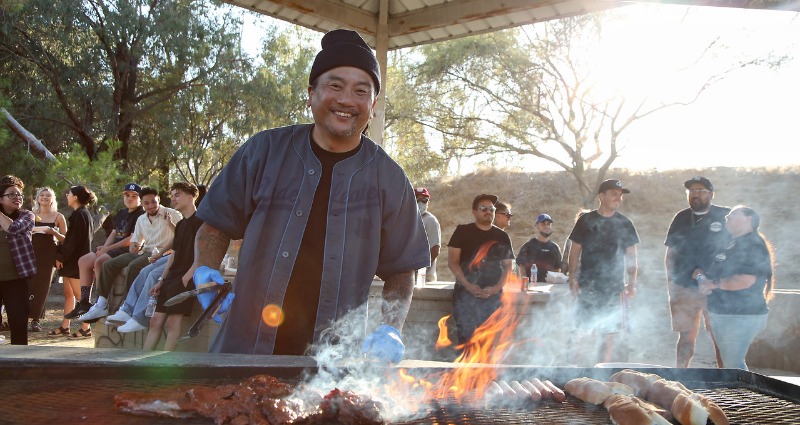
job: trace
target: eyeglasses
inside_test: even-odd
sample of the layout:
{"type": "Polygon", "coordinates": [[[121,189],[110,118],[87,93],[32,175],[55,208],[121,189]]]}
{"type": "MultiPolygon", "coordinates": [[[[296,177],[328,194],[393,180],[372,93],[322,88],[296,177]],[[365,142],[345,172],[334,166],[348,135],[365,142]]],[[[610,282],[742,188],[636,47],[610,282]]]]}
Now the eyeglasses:
{"type": "Polygon", "coordinates": [[[492,206],[488,206],[482,205],[478,207],[481,212],[487,212],[487,211],[491,212],[495,212],[496,211],[496,207],[492,206]]]}
{"type": "Polygon", "coordinates": [[[711,191],[707,189],[688,189],[686,190],[687,194],[706,194],[711,193],[711,191]]]}
{"type": "Polygon", "coordinates": [[[515,215],[509,212],[498,212],[495,214],[499,214],[506,215],[509,219],[513,217],[515,215]]]}
{"type": "Polygon", "coordinates": [[[10,199],[22,199],[23,197],[24,196],[20,193],[9,193],[1,195],[10,199]]]}
{"type": "Polygon", "coordinates": [[[425,203],[428,203],[429,202],[429,198],[419,198],[418,197],[417,202],[425,203]]]}

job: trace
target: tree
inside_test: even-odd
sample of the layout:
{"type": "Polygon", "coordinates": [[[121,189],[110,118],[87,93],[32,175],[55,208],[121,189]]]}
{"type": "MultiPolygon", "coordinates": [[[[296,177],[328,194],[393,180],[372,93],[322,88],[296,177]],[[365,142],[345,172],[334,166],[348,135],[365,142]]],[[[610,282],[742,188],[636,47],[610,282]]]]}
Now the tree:
{"type": "Polygon", "coordinates": [[[264,36],[261,56],[257,63],[230,70],[212,84],[194,87],[177,97],[175,105],[181,112],[180,131],[171,147],[170,156],[174,175],[179,179],[207,185],[213,180],[238,147],[248,138],[260,130],[308,121],[305,111],[305,100],[307,96],[308,74],[315,51],[311,46],[308,31],[295,28],[284,32],[272,26],[264,36]]]}
{"type": "MultiPolygon", "coordinates": [[[[50,149],[55,152],[66,150],[71,139],[80,145],[87,158],[93,159],[108,146],[105,141],[118,140],[120,145],[114,156],[127,168],[132,145],[148,143],[137,131],[148,126],[139,124],[149,119],[162,120],[175,114],[166,105],[179,93],[192,87],[206,84],[240,61],[237,30],[240,23],[230,14],[219,14],[215,5],[199,0],[151,1],[139,0],[96,0],[68,1],[30,0],[18,9],[3,10],[0,26],[0,54],[10,59],[3,68],[19,89],[11,98],[18,116],[30,130],[51,142],[50,149]]],[[[162,169],[169,158],[155,158],[162,169]]]]}
{"type": "MultiPolygon", "coordinates": [[[[734,69],[759,63],[760,58],[737,63],[717,72],[695,79],[685,92],[654,95],[659,82],[653,81],[632,93],[608,90],[597,76],[598,64],[592,50],[603,33],[606,14],[593,14],[551,21],[532,26],[471,37],[421,47],[420,52],[424,58],[416,67],[417,85],[428,89],[425,109],[434,112],[418,118],[419,123],[435,130],[444,137],[445,147],[458,150],[465,156],[492,155],[511,155],[542,158],[573,175],[580,191],[584,207],[592,205],[597,189],[623,147],[621,137],[632,124],[667,107],[692,104],[709,87],[734,69]],[[447,146],[454,139],[459,143],[447,146]]],[[[696,60],[704,60],[718,40],[711,40],[696,60]]],[[[676,64],[683,71],[691,71],[694,64],[676,64]]]]}

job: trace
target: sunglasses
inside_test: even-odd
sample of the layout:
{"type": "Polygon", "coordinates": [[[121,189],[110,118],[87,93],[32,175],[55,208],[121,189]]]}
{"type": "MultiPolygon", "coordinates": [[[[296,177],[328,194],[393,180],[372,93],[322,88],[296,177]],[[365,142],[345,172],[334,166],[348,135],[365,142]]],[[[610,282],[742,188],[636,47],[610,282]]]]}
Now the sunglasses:
{"type": "Polygon", "coordinates": [[[425,203],[428,203],[429,202],[429,198],[419,198],[418,197],[417,202],[425,203]]]}
{"type": "Polygon", "coordinates": [[[514,214],[507,212],[500,212],[496,213],[499,214],[506,215],[509,219],[513,217],[514,215],[514,214]]]}
{"type": "Polygon", "coordinates": [[[493,206],[488,206],[482,205],[478,207],[481,212],[487,212],[487,211],[491,212],[495,212],[496,210],[497,209],[493,206]]]}
{"type": "Polygon", "coordinates": [[[9,199],[23,199],[23,195],[19,193],[8,193],[1,196],[6,197],[9,199]]]}

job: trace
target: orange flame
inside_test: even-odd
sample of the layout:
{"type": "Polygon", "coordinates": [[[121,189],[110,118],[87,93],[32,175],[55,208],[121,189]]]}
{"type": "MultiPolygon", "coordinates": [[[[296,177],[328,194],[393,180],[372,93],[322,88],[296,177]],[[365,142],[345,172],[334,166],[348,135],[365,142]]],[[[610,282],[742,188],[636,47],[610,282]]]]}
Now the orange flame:
{"type": "Polygon", "coordinates": [[[452,343],[448,336],[448,329],[446,325],[446,320],[452,316],[448,315],[443,317],[438,321],[439,335],[435,347],[438,350],[452,345],[452,343]]]}
{"type": "Polygon", "coordinates": [[[491,247],[498,243],[497,241],[489,241],[481,246],[478,251],[477,251],[473,260],[469,265],[468,268],[469,271],[473,271],[475,267],[478,267],[483,259],[488,255],[488,251],[492,248],[491,247]]]}
{"type": "Polygon", "coordinates": [[[513,335],[520,318],[514,304],[515,295],[505,291],[501,299],[501,307],[490,316],[481,326],[477,328],[468,342],[457,348],[462,348],[462,354],[454,361],[461,366],[445,372],[440,378],[427,392],[427,396],[432,398],[453,397],[461,400],[472,401],[481,399],[489,383],[496,379],[496,368],[484,366],[500,363],[505,357],[513,343],[513,335]]]}
{"type": "MultiPolygon", "coordinates": [[[[397,381],[386,385],[387,392],[398,396],[417,407],[433,399],[452,398],[468,403],[482,400],[489,383],[497,378],[497,369],[491,366],[502,362],[513,346],[518,343],[513,338],[515,330],[521,318],[515,300],[518,294],[510,291],[504,291],[501,300],[501,307],[490,316],[482,325],[477,328],[468,342],[455,348],[463,350],[455,361],[458,366],[439,374],[416,378],[408,374],[406,370],[400,370],[397,381]],[[409,400],[409,394],[418,394],[422,391],[420,399],[409,400]]],[[[437,350],[452,344],[447,335],[446,322],[450,315],[440,318],[438,323],[440,332],[436,345],[437,350]]],[[[506,285],[520,284],[521,280],[510,274],[506,279],[506,285]]]]}

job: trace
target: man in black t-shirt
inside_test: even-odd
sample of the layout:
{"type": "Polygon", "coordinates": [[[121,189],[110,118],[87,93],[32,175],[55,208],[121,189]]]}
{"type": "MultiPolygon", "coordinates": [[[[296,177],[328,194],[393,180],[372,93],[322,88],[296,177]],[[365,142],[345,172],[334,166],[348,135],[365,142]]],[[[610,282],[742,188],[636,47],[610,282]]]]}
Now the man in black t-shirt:
{"type": "Polygon", "coordinates": [[[141,204],[140,195],[143,187],[135,183],[129,183],[124,186],[123,193],[123,202],[125,206],[114,215],[113,222],[113,228],[103,245],[97,247],[95,252],[90,252],[80,257],[78,263],[80,275],[81,291],[79,301],[71,312],[67,313],[66,318],[76,318],[87,312],[91,306],[89,301],[91,288],[93,283],[99,275],[103,264],[107,261],[122,254],[129,252],[130,238],[138,218],[145,212],[141,204]]]}
{"type": "Polygon", "coordinates": [[[193,305],[196,301],[192,299],[188,299],[178,304],[168,307],[163,305],[166,301],[182,292],[195,289],[192,277],[194,272],[193,268],[195,237],[203,221],[195,215],[196,210],[195,201],[198,195],[198,189],[193,183],[179,182],[172,185],[170,189],[172,206],[182,214],[183,219],[176,224],[172,246],[173,252],[169,257],[161,278],[150,291],[150,295],[158,295],[156,311],[150,321],[150,326],[143,346],[143,350],[154,350],[162,333],[162,329],[166,330],[165,351],[171,351],[175,349],[180,335],[182,318],[191,314],[193,305]]]}
{"type": "MultiPolygon", "coordinates": [[[[610,179],[603,182],[599,188],[599,208],[579,217],[569,237],[572,243],[569,261],[569,278],[570,290],[577,299],[576,319],[578,327],[603,336],[599,344],[599,359],[603,362],[609,362],[614,352],[615,339],[626,323],[628,308],[627,301],[636,296],[637,254],[636,246],[639,242],[638,234],[631,220],[617,211],[622,202],[623,194],[631,192],[623,187],[619,180],[610,179]]],[[[578,353],[587,351],[579,348],[578,353]]]]}
{"type": "MultiPolygon", "coordinates": [[[[684,184],[686,190],[689,207],[676,214],[669,228],[665,244],[667,248],[665,263],[667,272],[672,328],[679,336],[676,348],[676,367],[687,368],[693,356],[700,327],[701,315],[705,320],[707,329],[710,329],[708,320],[707,297],[699,292],[697,283],[692,277],[696,269],[706,270],[714,261],[714,254],[724,248],[731,237],[725,226],[725,216],[730,212],[730,208],[713,205],[714,191],[713,185],[709,179],[699,176],[688,180],[684,184]]],[[[714,342],[718,363],[721,364],[718,351],[714,342]]]]}
{"type": "Polygon", "coordinates": [[[549,271],[561,272],[561,252],[559,246],[550,240],[552,233],[552,225],[553,221],[550,215],[546,214],[540,214],[537,218],[535,226],[536,232],[533,238],[524,244],[521,248],[516,260],[521,272],[533,282],[544,282],[549,271]],[[531,267],[536,264],[538,271],[538,276],[531,276],[531,267]]]}
{"type": "Polygon", "coordinates": [[[495,204],[498,198],[494,195],[482,194],[474,198],[472,206],[472,211],[476,222],[457,226],[448,244],[448,265],[456,280],[453,295],[453,315],[457,326],[458,344],[464,344],[469,340],[475,330],[493,314],[500,306],[500,299],[506,278],[511,269],[513,254],[512,245],[508,234],[492,224],[495,214],[495,204]]]}

